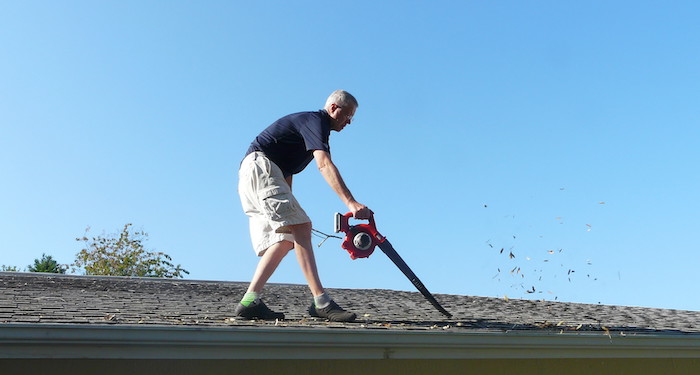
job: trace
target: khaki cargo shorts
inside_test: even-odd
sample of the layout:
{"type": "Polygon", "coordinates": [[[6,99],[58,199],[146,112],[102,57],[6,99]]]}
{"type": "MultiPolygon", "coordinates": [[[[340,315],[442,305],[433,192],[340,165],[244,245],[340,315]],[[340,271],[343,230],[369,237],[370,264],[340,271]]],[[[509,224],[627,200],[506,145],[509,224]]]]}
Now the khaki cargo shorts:
{"type": "Polygon", "coordinates": [[[307,223],[311,221],[294,196],[279,167],[268,159],[263,152],[253,152],[244,158],[239,171],[239,181],[238,190],[244,211],[250,220],[250,234],[253,248],[258,256],[262,256],[270,246],[283,240],[294,241],[288,226],[293,225],[307,223]]]}

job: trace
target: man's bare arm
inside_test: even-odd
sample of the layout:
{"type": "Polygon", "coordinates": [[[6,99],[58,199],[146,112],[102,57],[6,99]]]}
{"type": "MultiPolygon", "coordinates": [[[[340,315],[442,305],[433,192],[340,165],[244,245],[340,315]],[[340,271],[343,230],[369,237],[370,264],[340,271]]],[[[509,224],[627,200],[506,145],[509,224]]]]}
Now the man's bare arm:
{"type": "Polygon", "coordinates": [[[319,170],[329,185],[353,214],[356,219],[365,219],[369,218],[371,211],[364,205],[356,201],[355,199],[342,178],[338,169],[332,161],[329,153],[322,150],[315,150],[313,153],[315,159],[319,170]]]}

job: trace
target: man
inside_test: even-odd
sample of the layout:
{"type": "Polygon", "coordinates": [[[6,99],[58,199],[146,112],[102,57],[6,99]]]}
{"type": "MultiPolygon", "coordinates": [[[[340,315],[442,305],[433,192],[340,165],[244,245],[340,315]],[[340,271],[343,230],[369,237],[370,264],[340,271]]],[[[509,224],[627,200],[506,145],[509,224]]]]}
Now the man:
{"type": "Polygon", "coordinates": [[[311,316],[346,322],[355,320],[356,315],[339,307],[325,291],[319,278],[311,241],[312,222],[291,193],[292,175],[301,172],[313,159],[327,182],[357,219],[367,219],[372,213],[366,206],[356,201],[344,182],[330,155],[329,138],[331,130],[339,132],[351,122],[358,105],[357,100],[346,91],[337,90],[329,96],[322,111],[297,113],[282,117],[259,134],[251,144],[241,165],[239,173],[239,192],[244,210],[250,219],[250,232],[255,253],[261,257],[247,292],[235,309],[235,314],[240,317],[271,320],[284,318],[284,314],[270,310],[259,297],[265,284],[289,251],[293,249],[314,298],[309,310],[311,316]]]}

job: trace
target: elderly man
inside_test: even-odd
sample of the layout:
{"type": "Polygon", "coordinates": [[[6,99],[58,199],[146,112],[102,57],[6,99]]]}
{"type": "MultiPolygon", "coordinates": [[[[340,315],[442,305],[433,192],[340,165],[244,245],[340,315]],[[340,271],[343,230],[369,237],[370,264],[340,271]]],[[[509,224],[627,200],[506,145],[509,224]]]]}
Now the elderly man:
{"type": "Polygon", "coordinates": [[[314,159],[319,170],[327,182],[357,219],[367,219],[372,213],[366,206],[356,201],[344,182],[330,155],[329,138],[331,130],[339,132],[350,123],[358,105],[357,100],[346,91],[338,90],[329,95],[323,110],[297,113],[280,118],[260,133],[251,144],[241,164],[239,175],[239,192],[244,210],[250,219],[250,233],[255,253],[261,257],[247,292],[235,309],[235,315],[245,318],[271,320],[284,318],[284,314],[270,310],[259,297],[265,284],[289,251],[293,249],[314,298],[309,310],[311,316],[346,322],[355,320],[356,315],[339,307],[325,291],[319,278],[311,241],[312,222],[292,194],[292,176],[300,172],[314,159]]]}

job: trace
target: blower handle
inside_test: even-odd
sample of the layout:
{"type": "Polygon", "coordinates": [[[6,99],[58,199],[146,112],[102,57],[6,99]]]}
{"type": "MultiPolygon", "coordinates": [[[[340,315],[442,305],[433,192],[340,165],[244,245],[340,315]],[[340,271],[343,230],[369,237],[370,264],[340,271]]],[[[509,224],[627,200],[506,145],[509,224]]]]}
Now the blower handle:
{"type": "MultiPolygon", "coordinates": [[[[354,217],[352,211],[345,214],[335,213],[334,227],[335,233],[343,232],[347,234],[349,230],[353,227],[349,223],[349,219],[354,217]]],[[[386,239],[376,230],[376,224],[373,213],[372,211],[368,219],[365,219],[370,223],[366,224],[369,227],[370,233],[377,241],[377,243],[382,243],[386,239]]],[[[357,219],[360,220],[366,220],[364,219],[357,219]]]]}

